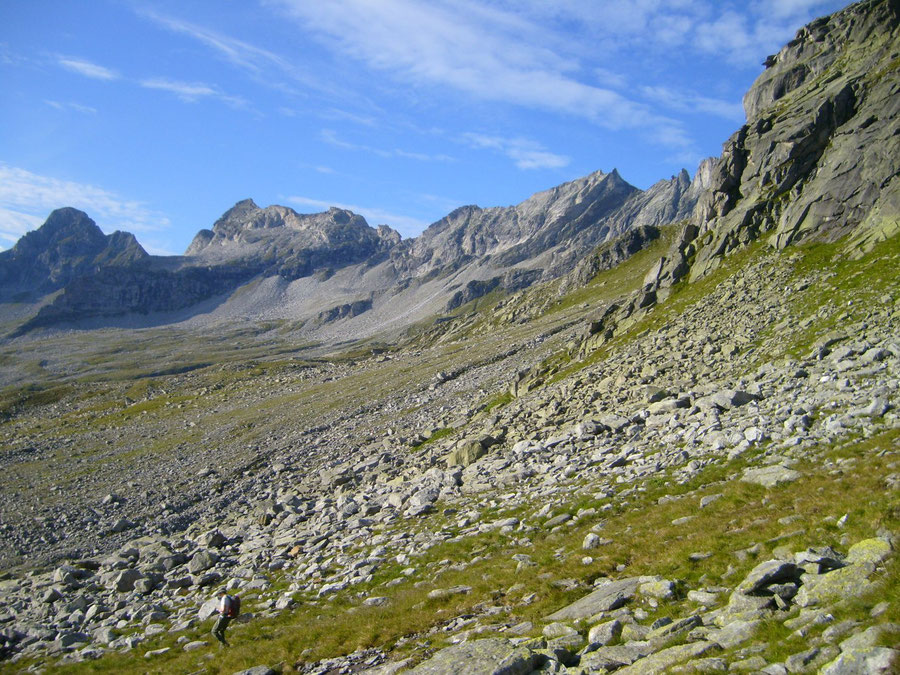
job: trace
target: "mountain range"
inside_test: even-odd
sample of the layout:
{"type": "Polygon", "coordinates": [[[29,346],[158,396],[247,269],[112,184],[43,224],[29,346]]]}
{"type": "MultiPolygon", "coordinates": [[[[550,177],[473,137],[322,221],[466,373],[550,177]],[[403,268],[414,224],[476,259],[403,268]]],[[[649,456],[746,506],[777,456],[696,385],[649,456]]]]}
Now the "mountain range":
{"type": "Polygon", "coordinates": [[[403,326],[458,303],[461,291],[470,300],[483,288],[517,289],[570,272],[581,257],[603,243],[640,226],[673,222],[689,216],[703,189],[700,181],[691,182],[686,171],[643,192],[626,183],[617,172],[597,173],[534,195],[518,206],[502,208],[460,207],[425,230],[421,236],[407,240],[385,225],[372,228],[363,217],[337,207],[319,214],[300,214],[285,206],[258,207],[250,198],[236,203],[209,229],[200,230],[182,257],[149,256],[131,235],[117,232],[106,237],[85,213],[66,207],[53,212],[40,229],[27,235],[10,250],[0,254],[0,297],[7,303],[30,303],[35,311],[19,328],[19,334],[38,327],[97,324],[134,315],[146,316],[149,323],[164,323],[203,313],[206,321],[225,318],[284,319],[308,323],[313,327],[370,312],[378,319],[343,328],[362,335],[390,322],[403,326]],[[414,307],[401,318],[391,315],[400,295],[403,307],[414,307]]]}
{"type": "Polygon", "coordinates": [[[13,336],[38,328],[113,325],[158,325],[184,321],[289,320],[314,335],[339,318],[341,336],[366,337],[390,327],[395,331],[497,288],[512,291],[569,274],[581,259],[600,245],[641,227],[685,222],[691,241],[682,238],[660,270],[661,278],[676,282],[691,257],[691,278],[698,279],[714,267],[721,255],[766,233],[775,248],[814,239],[829,240],[854,231],[861,246],[896,232],[900,206],[897,151],[896,2],[862,2],[839,14],[810,24],[777,54],[766,59],[766,69],[744,98],[747,122],[725,143],[722,156],[700,164],[692,181],[686,170],[641,192],[614,171],[596,173],[536,194],[513,207],[462,206],[427,228],[420,236],[406,240],[388,226],[371,227],[363,217],[341,208],[307,215],[279,205],[260,208],[250,198],[236,203],[209,229],[200,230],[182,257],[149,256],[129,233],[103,234],[86,214],[68,207],[53,212],[43,226],[0,255],[0,296],[13,336]]]}

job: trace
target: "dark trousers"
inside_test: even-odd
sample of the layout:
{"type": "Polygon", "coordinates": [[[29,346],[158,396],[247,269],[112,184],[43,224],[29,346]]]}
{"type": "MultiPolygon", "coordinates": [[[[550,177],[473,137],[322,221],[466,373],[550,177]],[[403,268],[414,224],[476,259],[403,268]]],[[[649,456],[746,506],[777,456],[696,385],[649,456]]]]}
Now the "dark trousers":
{"type": "Polygon", "coordinates": [[[227,627],[231,620],[231,617],[220,615],[217,620],[212,630],[212,635],[222,643],[226,645],[228,644],[224,635],[227,627]]]}

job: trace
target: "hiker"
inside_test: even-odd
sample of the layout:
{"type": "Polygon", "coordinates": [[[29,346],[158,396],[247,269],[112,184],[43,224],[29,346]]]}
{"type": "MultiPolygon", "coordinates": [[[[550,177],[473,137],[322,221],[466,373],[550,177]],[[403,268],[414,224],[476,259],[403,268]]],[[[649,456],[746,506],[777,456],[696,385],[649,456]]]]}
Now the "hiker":
{"type": "Polygon", "coordinates": [[[212,630],[212,635],[216,637],[225,647],[230,645],[225,639],[225,631],[231,620],[239,615],[240,607],[240,597],[228,595],[224,590],[219,593],[220,600],[217,609],[219,616],[212,630]]]}

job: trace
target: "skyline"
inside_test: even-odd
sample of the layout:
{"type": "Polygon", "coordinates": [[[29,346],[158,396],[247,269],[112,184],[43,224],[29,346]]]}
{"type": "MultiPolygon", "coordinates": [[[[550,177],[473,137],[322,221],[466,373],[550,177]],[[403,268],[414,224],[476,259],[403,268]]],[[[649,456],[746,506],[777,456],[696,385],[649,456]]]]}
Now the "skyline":
{"type": "Polygon", "coordinates": [[[279,203],[305,213],[339,206],[363,215],[372,227],[387,223],[408,239],[461,205],[502,206],[519,203],[534,193],[600,170],[618,172],[641,190],[720,153],[722,144],[745,121],[740,99],[763,68],[760,62],[787,42],[802,25],[847,4],[825,0],[694,1],[616,0],[602,3],[519,1],[334,0],[327,3],[287,0],[244,3],[99,1],[81,5],[57,0],[36,0],[0,5],[0,74],[6,94],[0,105],[0,247],[9,249],[22,234],[39,226],[54,207],[74,206],[87,212],[105,232],[130,230],[151,254],[182,254],[195,234],[244,197],[262,206],[279,203]]]}

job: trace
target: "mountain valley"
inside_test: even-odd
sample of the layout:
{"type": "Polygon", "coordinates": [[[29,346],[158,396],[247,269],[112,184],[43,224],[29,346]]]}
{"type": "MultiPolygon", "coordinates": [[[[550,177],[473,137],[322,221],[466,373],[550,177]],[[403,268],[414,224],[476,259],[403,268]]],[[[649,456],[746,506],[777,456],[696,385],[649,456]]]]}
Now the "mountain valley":
{"type": "Polygon", "coordinates": [[[103,234],[86,213],[62,207],[0,258],[0,533],[0,672],[305,673],[665,673],[669,672],[888,673],[900,663],[900,489],[900,330],[899,6],[892,0],[865,0],[807,26],[767,64],[744,101],[747,121],[715,158],[641,192],[612,170],[566,183],[511,207],[461,207],[410,240],[341,208],[314,215],[240,200],[176,258],[151,256],[127,233],[103,234]],[[231,649],[220,649],[209,634],[217,590],[240,594],[244,612],[229,631],[231,649]]]}

